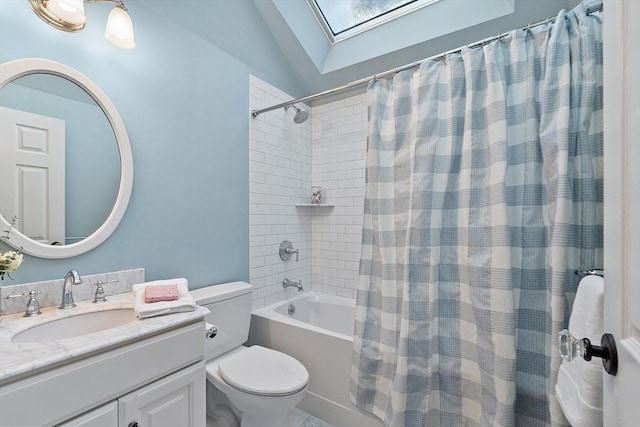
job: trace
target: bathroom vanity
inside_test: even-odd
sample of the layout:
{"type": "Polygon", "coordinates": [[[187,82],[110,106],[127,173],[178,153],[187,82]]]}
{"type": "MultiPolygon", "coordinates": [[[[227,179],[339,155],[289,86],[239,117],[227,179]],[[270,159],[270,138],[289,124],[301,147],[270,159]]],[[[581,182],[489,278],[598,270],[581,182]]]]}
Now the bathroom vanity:
{"type": "Polygon", "coordinates": [[[203,357],[204,316],[209,310],[200,307],[195,311],[155,317],[142,320],[123,317],[124,311],[133,309],[133,294],[125,293],[111,296],[105,304],[92,304],[89,300],[80,302],[71,310],[58,310],[56,306],[44,309],[39,317],[25,318],[19,313],[0,317],[0,425],[6,426],[177,427],[205,427],[205,375],[203,357]],[[109,329],[86,333],[83,329],[90,325],[97,312],[102,312],[100,322],[109,329]],[[117,326],[111,326],[108,319],[115,315],[122,317],[117,326]],[[52,341],[49,337],[61,333],[63,337],[52,341]],[[56,330],[55,325],[64,325],[56,330]]]}

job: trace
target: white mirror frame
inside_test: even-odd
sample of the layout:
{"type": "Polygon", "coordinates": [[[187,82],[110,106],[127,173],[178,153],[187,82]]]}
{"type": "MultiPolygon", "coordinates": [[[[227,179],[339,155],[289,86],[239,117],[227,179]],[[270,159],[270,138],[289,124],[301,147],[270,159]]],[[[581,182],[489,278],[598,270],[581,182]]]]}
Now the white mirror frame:
{"type": "MultiPolygon", "coordinates": [[[[120,180],[118,192],[115,203],[107,219],[93,234],[78,242],[67,245],[47,245],[37,242],[14,229],[11,232],[8,243],[15,248],[20,249],[25,253],[36,257],[52,259],[59,259],[73,257],[88,252],[103,243],[115,230],[123,217],[129,202],[133,186],[133,160],[130,142],[124,123],[115,106],[99,87],[88,78],[76,70],[63,64],[49,60],[37,58],[24,58],[10,61],[0,64],[0,90],[6,85],[19,78],[30,74],[43,73],[54,75],[64,78],[76,84],[88,93],[100,107],[106,116],[113,130],[118,147],[120,158],[120,180]]],[[[9,229],[10,225],[4,217],[0,214],[0,232],[9,229]]]]}

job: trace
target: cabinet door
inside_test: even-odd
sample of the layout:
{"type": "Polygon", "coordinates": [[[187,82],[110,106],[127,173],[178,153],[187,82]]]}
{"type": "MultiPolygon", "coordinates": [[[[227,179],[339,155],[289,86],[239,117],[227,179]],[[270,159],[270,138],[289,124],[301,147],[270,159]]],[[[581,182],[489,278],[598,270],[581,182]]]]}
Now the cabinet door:
{"type": "Polygon", "coordinates": [[[71,420],[58,425],[57,427],[118,427],[118,406],[116,401],[114,401],[90,411],[71,420]]]}
{"type": "Polygon", "coordinates": [[[152,383],[118,399],[119,413],[119,427],[205,427],[205,362],[200,362],[152,383]]]}

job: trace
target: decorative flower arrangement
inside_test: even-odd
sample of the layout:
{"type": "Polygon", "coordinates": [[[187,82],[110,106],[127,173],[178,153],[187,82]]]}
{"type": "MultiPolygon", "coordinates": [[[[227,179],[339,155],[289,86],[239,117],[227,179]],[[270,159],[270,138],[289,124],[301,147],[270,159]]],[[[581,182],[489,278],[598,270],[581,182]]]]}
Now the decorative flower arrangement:
{"type": "MultiPolygon", "coordinates": [[[[9,273],[15,272],[21,264],[23,260],[23,255],[21,250],[15,250],[11,251],[0,253],[0,280],[4,280],[6,274],[10,279],[11,277],[9,273]]],[[[17,219],[15,215],[12,219],[10,226],[5,232],[5,236],[0,238],[6,242],[9,238],[11,231],[13,228],[17,219]]]]}
{"type": "Polygon", "coordinates": [[[5,275],[11,277],[9,273],[16,271],[22,262],[23,256],[20,251],[8,251],[0,254],[0,280],[3,280],[5,275]]]}

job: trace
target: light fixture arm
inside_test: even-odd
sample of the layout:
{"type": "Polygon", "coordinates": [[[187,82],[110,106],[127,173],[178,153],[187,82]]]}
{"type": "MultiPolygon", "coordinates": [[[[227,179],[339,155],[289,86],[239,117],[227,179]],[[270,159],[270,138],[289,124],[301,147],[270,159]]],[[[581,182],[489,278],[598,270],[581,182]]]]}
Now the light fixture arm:
{"type": "Polygon", "coordinates": [[[117,7],[118,7],[128,12],[128,10],[122,0],[83,0],[84,3],[104,3],[113,4],[117,7]]]}

